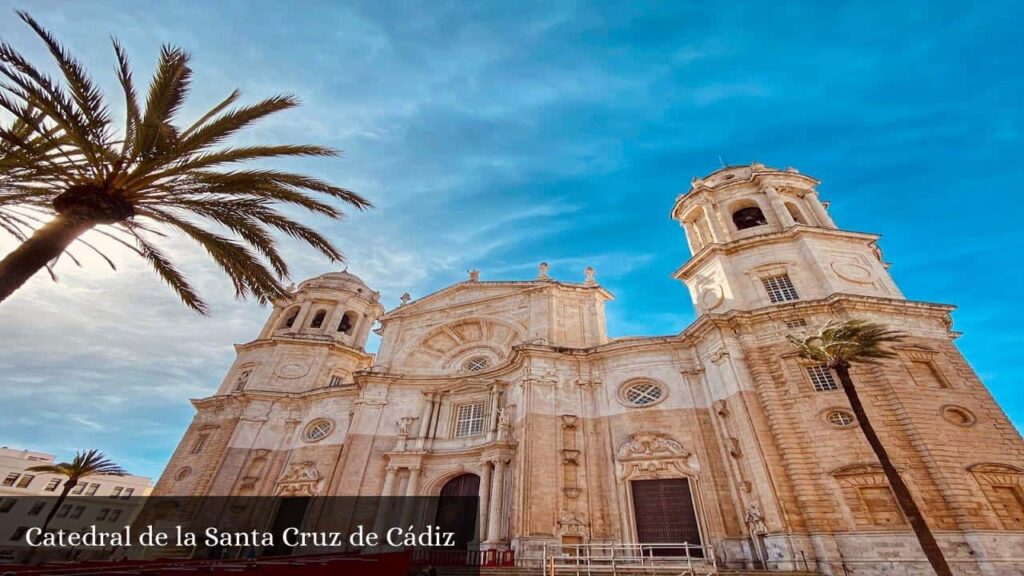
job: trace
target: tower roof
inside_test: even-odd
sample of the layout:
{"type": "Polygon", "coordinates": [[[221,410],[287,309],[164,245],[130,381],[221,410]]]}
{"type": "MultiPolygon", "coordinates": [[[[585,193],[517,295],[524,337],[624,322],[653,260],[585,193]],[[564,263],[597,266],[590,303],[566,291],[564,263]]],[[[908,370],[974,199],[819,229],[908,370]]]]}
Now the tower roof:
{"type": "Polygon", "coordinates": [[[310,288],[322,288],[348,291],[362,295],[369,298],[374,292],[362,279],[346,270],[342,271],[329,272],[313,278],[301,282],[298,287],[299,289],[310,288]]]}
{"type": "Polygon", "coordinates": [[[773,179],[779,179],[793,181],[802,181],[804,186],[815,186],[820,182],[812,177],[801,174],[796,168],[788,167],[784,169],[772,168],[758,162],[753,162],[748,165],[737,165],[725,166],[710,173],[703,177],[694,177],[688,191],[678,196],[671,213],[673,218],[679,218],[680,209],[686,201],[702,190],[715,190],[722,189],[738,184],[751,182],[759,177],[773,179]]]}

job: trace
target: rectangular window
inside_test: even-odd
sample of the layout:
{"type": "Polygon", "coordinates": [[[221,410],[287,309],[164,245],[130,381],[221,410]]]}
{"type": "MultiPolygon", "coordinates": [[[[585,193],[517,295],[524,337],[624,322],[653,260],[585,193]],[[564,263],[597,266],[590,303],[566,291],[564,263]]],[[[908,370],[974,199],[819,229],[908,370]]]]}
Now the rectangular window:
{"type": "Polygon", "coordinates": [[[888,486],[867,486],[858,489],[860,497],[865,506],[870,522],[876,526],[901,526],[906,523],[892,492],[888,486]]]}
{"type": "Polygon", "coordinates": [[[44,488],[44,491],[51,492],[55,491],[60,485],[61,479],[56,478],[49,481],[44,488]]]}
{"type": "Polygon", "coordinates": [[[100,485],[96,483],[88,484],[88,488],[85,491],[85,495],[90,496],[95,495],[100,485]]]}
{"type": "Polygon", "coordinates": [[[837,390],[838,386],[833,377],[832,372],[826,365],[817,365],[807,367],[807,372],[813,385],[815,391],[820,392],[837,390]]]}
{"type": "Polygon", "coordinates": [[[477,403],[460,405],[457,409],[455,432],[455,437],[460,437],[477,435],[482,433],[484,428],[484,402],[477,403]]]}
{"type": "Polygon", "coordinates": [[[109,521],[113,522],[117,520],[121,514],[121,510],[119,509],[112,509],[108,518],[109,521]]]}
{"type": "Polygon", "coordinates": [[[191,454],[199,454],[203,449],[205,445],[209,438],[209,433],[203,433],[199,434],[195,442],[192,447],[191,454]]]}
{"type": "Polygon", "coordinates": [[[788,328],[798,328],[807,326],[806,320],[802,318],[797,318],[799,319],[787,320],[785,323],[788,328]]]}
{"type": "Polygon", "coordinates": [[[17,488],[27,488],[35,477],[34,475],[25,474],[19,479],[16,485],[17,488]]]}
{"type": "Polygon", "coordinates": [[[20,475],[19,473],[9,473],[4,479],[2,485],[5,486],[13,486],[20,475]]]}
{"type": "Polygon", "coordinates": [[[0,513],[7,513],[11,511],[15,504],[16,504],[17,500],[13,498],[4,498],[0,500],[0,513]]]}
{"type": "Polygon", "coordinates": [[[123,493],[121,497],[122,499],[126,499],[130,498],[133,494],[135,489],[131,488],[126,488],[123,493]]]}
{"type": "Polygon", "coordinates": [[[329,386],[332,387],[339,387],[343,385],[343,377],[335,375],[330,377],[329,386]]]}
{"type": "Polygon", "coordinates": [[[43,501],[35,501],[33,505],[27,515],[34,516],[39,515],[45,507],[46,503],[43,501]]]}
{"type": "Polygon", "coordinates": [[[948,386],[932,362],[925,360],[914,360],[910,362],[910,371],[913,378],[919,386],[931,388],[947,388],[948,386]]]}
{"type": "Polygon", "coordinates": [[[993,485],[992,490],[992,496],[990,500],[998,516],[1007,530],[1024,530],[1024,498],[1018,486],[1012,485],[993,485]]]}
{"type": "Polygon", "coordinates": [[[118,498],[120,495],[123,489],[122,487],[115,487],[110,495],[111,498],[118,498]]]}
{"type": "Polygon", "coordinates": [[[109,514],[111,510],[110,508],[102,508],[98,514],[96,518],[98,520],[102,520],[106,519],[109,514]]]}
{"type": "Polygon", "coordinates": [[[67,516],[73,506],[69,504],[64,504],[55,516],[59,518],[63,518],[67,516]]]}
{"type": "Polygon", "coordinates": [[[760,279],[772,303],[786,302],[800,299],[788,275],[788,274],[781,274],[760,279]]]}
{"type": "Polygon", "coordinates": [[[85,509],[85,506],[75,506],[73,511],[70,515],[70,518],[77,519],[81,517],[85,509]]]}
{"type": "Polygon", "coordinates": [[[82,494],[85,489],[88,485],[87,483],[79,483],[71,490],[70,494],[75,495],[82,494]]]}
{"type": "Polygon", "coordinates": [[[23,526],[15,529],[12,533],[10,539],[12,541],[17,541],[21,540],[23,536],[24,536],[28,529],[28,528],[23,526]]]}

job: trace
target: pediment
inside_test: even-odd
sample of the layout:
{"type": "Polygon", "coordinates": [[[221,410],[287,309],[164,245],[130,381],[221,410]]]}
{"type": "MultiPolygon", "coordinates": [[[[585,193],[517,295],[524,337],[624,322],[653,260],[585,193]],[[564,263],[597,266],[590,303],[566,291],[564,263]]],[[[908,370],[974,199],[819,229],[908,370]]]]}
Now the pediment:
{"type": "Polygon", "coordinates": [[[486,301],[500,299],[547,287],[554,283],[541,281],[473,282],[466,281],[450,286],[403,305],[386,313],[381,319],[383,323],[392,318],[403,317],[433,312],[439,310],[448,310],[469,304],[478,304],[486,301]]]}

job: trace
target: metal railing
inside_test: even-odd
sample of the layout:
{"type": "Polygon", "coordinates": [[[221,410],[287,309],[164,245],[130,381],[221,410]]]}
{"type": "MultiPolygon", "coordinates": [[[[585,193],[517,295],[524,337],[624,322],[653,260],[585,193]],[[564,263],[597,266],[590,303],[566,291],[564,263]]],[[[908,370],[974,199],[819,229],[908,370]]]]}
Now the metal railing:
{"type": "Polygon", "coordinates": [[[423,566],[428,565],[449,567],[456,566],[483,567],[509,567],[515,565],[515,555],[513,550],[452,550],[432,548],[417,548],[412,551],[412,562],[414,566],[423,566]]]}
{"type": "Polygon", "coordinates": [[[685,543],[594,544],[545,544],[543,550],[543,565],[548,576],[569,572],[577,574],[614,573],[621,571],[643,571],[657,569],[675,569],[691,574],[697,574],[702,572],[713,573],[717,568],[714,552],[711,545],[685,543]]]}

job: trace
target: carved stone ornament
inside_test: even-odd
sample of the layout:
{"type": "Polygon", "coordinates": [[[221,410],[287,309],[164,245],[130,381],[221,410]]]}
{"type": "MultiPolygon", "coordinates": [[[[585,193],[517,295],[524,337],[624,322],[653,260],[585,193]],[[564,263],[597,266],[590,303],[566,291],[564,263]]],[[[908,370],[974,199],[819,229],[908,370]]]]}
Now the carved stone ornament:
{"type": "Polygon", "coordinates": [[[290,464],[288,468],[278,481],[277,496],[316,496],[319,490],[320,476],[314,461],[304,461],[290,464]]]}
{"type": "Polygon", "coordinates": [[[679,442],[662,433],[645,431],[632,434],[629,441],[625,443],[619,448],[616,458],[620,461],[639,459],[662,458],[686,458],[691,454],[679,442]]]}
{"type": "Polygon", "coordinates": [[[586,519],[586,514],[582,512],[570,511],[566,510],[559,514],[558,524],[561,531],[564,534],[585,535],[589,525],[586,519]]]}
{"type": "Polygon", "coordinates": [[[871,270],[860,264],[854,262],[842,261],[838,261],[831,264],[832,270],[840,277],[846,280],[857,283],[868,283],[872,281],[874,276],[871,270]]]}
{"type": "Polygon", "coordinates": [[[702,306],[706,310],[711,310],[716,308],[724,301],[724,294],[722,288],[717,285],[708,285],[702,289],[699,296],[699,300],[702,306]]]}
{"type": "Polygon", "coordinates": [[[289,357],[280,363],[276,370],[276,375],[281,378],[288,379],[293,379],[300,378],[308,374],[310,367],[308,359],[299,357],[289,357]]]}
{"type": "Polygon", "coordinates": [[[645,431],[632,434],[629,440],[618,449],[616,456],[619,478],[625,480],[641,477],[646,478],[674,478],[694,476],[694,469],[688,465],[687,459],[692,454],[677,441],[662,433],[645,431]]]}

